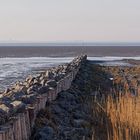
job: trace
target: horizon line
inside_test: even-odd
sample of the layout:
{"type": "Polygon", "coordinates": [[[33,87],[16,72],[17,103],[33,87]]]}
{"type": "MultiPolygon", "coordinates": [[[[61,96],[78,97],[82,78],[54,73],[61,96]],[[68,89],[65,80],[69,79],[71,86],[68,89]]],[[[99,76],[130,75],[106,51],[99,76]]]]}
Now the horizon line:
{"type": "Polygon", "coordinates": [[[46,41],[39,42],[29,41],[23,42],[19,42],[15,41],[17,42],[0,42],[0,46],[18,46],[16,45],[25,46],[38,46],[36,45],[45,46],[140,46],[140,42],[125,42],[125,41],[123,42],[119,41],[121,42],[109,41],[111,42],[106,41],[102,42],[104,41],[99,42],[99,41],[94,42],[96,41],[50,41],[46,42],[48,41],[44,42],[46,41]]]}

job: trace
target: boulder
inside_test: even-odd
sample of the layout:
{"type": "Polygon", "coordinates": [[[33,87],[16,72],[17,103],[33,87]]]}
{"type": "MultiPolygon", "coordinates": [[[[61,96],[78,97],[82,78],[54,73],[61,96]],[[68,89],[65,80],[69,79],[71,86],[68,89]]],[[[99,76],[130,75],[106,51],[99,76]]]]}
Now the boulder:
{"type": "Polygon", "coordinates": [[[87,128],[85,127],[90,126],[90,123],[88,121],[81,119],[74,119],[73,122],[73,127],[80,128],[84,127],[87,128]]]}
{"type": "Polygon", "coordinates": [[[20,101],[14,101],[10,104],[14,107],[17,107],[22,105],[22,102],[20,101]]]}
{"type": "Polygon", "coordinates": [[[48,92],[49,90],[49,86],[43,86],[39,88],[38,91],[39,94],[43,94],[48,92]]]}
{"type": "Polygon", "coordinates": [[[54,80],[50,80],[45,83],[51,87],[56,87],[57,86],[57,82],[54,80]]]}
{"type": "Polygon", "coordinates": [[[1,92],[0,95],[0,99],[3,98],[3,94],[1,92]]]}
{"type": "Polygon", "coordinates": [[[7,93],[11,90],[8,88],[6,88],[4,92],[5,95],[7,93]]]}
{"type": "Polygon", "coordinates": [[[43,87],[46,83],[47,81],[47,78],[45,78],[41,80],[40,83],[43,87]]]}
{"type": "Polygon", "coordinates": [[[39,86],[35,84],[35,85],[30,86],[27,90],[27,94],[33,93],[34,92],[38,92],[39,86]]]}
{"type": "Polygon", "coordinates": [[[23,95],[25,95],[25,92],[21,91],[16,91],[18,92],[14,92],[13,96],[12,94],[12,99],[15,100],[20,100],[23,95]]]}
{"type": "Polygon", "coordinates": [[[34,77],[30,75],[26,78],[26,80],[25,81],[29,84],[31,85],[33,82],[35,78],[36,77],[34,77]]]}
{"type": "Polygon", "coordinates": [[[18,100],[14,101],[11,103],[10,104],[12,108],[13,111],[16,112],[23,112],[21,111],[25,109],[25,104],[21,101],[16,101],[18,100]]]}
{"type": "Polygon", "coordinates": [[[2,104],[3,103],[7,105],[11,102],[11,98],[6,96],[3,96],[3,98],[1,98],[0,103],[2,104]]]}
{"type": "Polygon", "coordinates": [[[1,104],[0,107],[0,112],[3,113],[9,113],[10,109],[9,107],[4,104],[1,104]]]}
{"type": "Polygon", "coordinates": [[[22,96],[21,101],[25,104],[34,104],[36,101],[37,94],[33,93],[35,94],[31,94],[22,96]]]}
{"type": "Polygon", "coordinates": [[[25,87],[24,82],[17,81],[12,87],[12,90],[18,91],[23,89],[25,87]]]}
{"type": "Polygon", "coordinates": [[[36,77],[33,81],[33,84],[38,84],[36,85],[40,84],[37,78],[36,77]]]}
{"type": "Polygon", "coordinates": [[[55,133],[52,127],[47,126],[45,127],[35,135],[34,140],[54,140],[55,136],[55,133]]]}
{"type": "Polygon", "coordinates": [[[52,79],[54,75],[54,74],[51,70],[47,70],[49,71],[46,71],[45,77],[49,77],[47,78],[52,79]]]}

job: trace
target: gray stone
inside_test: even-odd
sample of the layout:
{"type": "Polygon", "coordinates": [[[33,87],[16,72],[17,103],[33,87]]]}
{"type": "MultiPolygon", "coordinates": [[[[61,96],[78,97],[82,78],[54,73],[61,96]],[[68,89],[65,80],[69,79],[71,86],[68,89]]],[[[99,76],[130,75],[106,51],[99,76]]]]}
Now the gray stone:
{"type": "Polygon", "coordinates": [[[33,80],[33,84],[39,84],[39,82],[36,78],[33,80]]]}
{"type": "Polygon", "coordinates": [[[33,92],[37,92],[39,87],[37,86],[39,85],[34,85],[30,86],[27,90],[27,94],[29,94],[33,92]]]}
{"type": "Polygon", "coordinates": [[[71,101],[76,100],[74,95],[66,91],[62,92],[61,91],[61,95],[60,93],[58,97],[60,101],[60,99],[67,101],[65,100],[71,101]]]}
{"type": "Polygon", "coordinates": [[[45,78],[41,80],[40,83],[43,87],[46,83],[48,79],[46,78],[45,78]]]}
{"type": "Polygon", "coordinates": [[[19,91],[17,92],[15,92],[12,97],[17,100],[19,100],[24,94],[25,96],[25,92],[19,91]]]}
{"type": "Polygon", "coordinates": [[[34,84],[34,81],[36,78],[32,76],[28,76],[28,79],[27,77],[26,81],[30,86],[34,84]]]}
{"type": "Polygon", "coordinates": [[[33,94],[22,96],[21,101],[25,104],[32,104],[36,102],[36,99],[37,95],[35,93],[33,94]]]}
{"type": "Polygon", "coordinates": [[[73,126],[77,128],[79,128],[87,124],[88,122],[82,119],[74,119],[73,122],[73,126]]]}
{"type": "Polygon", "coordinates": [[[9,107],[4,104],[1,104],[0,107],[0,112],[3,113],[9,113],[10,109],[9,107]]]}
{"type": "Polygon", "coordinates": [[[5,89],[4,94],[8,93],[10,90],[9,88],[6,88],[6,91],[5,89]]]}
{"type": "Polygon", "coordinates": [[[54,80],[49,80],[51,81],[47,81],[47,85],[49,85],[51,87],[56,87],[57,86],[57,82],[54,80]]]}
{"type": "Polygon", "coordinates": [[[52,128],[48,126],[45,127],[40,131],[36,134],[34,140],[54,140],[55,136],[55,132],[54,132],[53,128],[52,128]]]}
{"type": "Polygon", "coordinates": [[[25,110],[25,104],[21,101],[14,101],[10,104],[11,106],[13,111],[16,112],[23,112],[21,111],[25,110]]]}
{"type": "Polygon", "coordinates": [[[43,94],[48,92],[49,90],[49,86],[43,86],[39,88],[38,91],[39,94],[43,94]]]}
{"type": "Polygon", "coordinates": [[[47,73],[44,75],[50,79],[52,79],[54,75],[51,70],[49,70],[45,72],[47,73]]]}

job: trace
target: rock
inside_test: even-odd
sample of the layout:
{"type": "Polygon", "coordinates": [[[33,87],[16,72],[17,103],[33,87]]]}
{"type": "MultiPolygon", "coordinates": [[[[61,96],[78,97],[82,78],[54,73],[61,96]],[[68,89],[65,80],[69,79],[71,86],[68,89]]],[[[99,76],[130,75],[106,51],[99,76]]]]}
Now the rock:
{"type": "Polygon", "coordinates": [[[16,91],[17,91],[21,90],[24,86],[22,83],[18,82],[16,84],[12,86],[12,89],[16,91]]]}
{"type": "Polygon", "coordinates": [[[11,104],[13,108],[18,108],[24,105],[22,102],[23,101],[16,101],[18,100],[12,102],[9,104],[11,104]]]}
{"type": "Polygon", "coordinates": [[[53,128],[47,126],[45,127],[35,135],[34,140],[54,140],[55,136],[55,132],[54,132],[53,128]]]}
{"type": "Polygon", "coordinates": [[[8,93],[4,94],[4,97],[12,97],[13,96],[15,92],[12,90],[11,89],[8,93]]]}
{"type": "Polygon", "coordinates": [[[17,92],[15,92],[12,97],[13,98],[16,100],[20,100],[23,95],[25,95],[25,92],[19,91],[17,92]]]}
{"type": "Polygon", "coordinates": [[[30,86],[27,90],[27,94],[34,93],[32,92],[37,92],[39,87],[37,86],[39,85],[34,85],[30,86]]]}
{"type": "Polygon", "coordinates": [[[9,113],[10,110],[11,109],[4,104],[1,104],[0,107],[0,112],[3,113],[9,113]]]}
{"type": "Polygon", "coordinates": [[[27,91],[27,87],[23,85],[24,86],[21,86],[19,91],[26,93],[27,91]]]}
{"type": "MultiPolygon", "coordinates": [[[[2,125],[6,123],[7,121],[7,119],[9,115],[9,111],[6,109],[7,110],[3,109],[5,110],[1,109],[0,110],[0,125],[2,125]]],[[[0,127],[0,129],[1,129],[1,128],[0,127]]]]}
{"type": "Polygon", "coordinates": [[[49,78],[50,79],[52,79],[54,75],[52,72],[53,71],[48,70],[47,72],[46,70],[45,76],[49,78]]]}
{"type": "Polygon", "coordinates": [[[12,106],[12,110],[15,112],[23,112],[21,111],[25,109],[25,104],[21,101],[13,101],[10,105],[12,106]]]}
{"type": "Polygon", "coordinates": [[[51,87],[56,87],[57,86],[57,82],[54,80],[49,80],[49,82],[48,80],[46,84],[50,86],[51,87]]]}
{"type": "Polygon", "coordinates": [[[11,90],[8,88],[6,88],[4,92],[5,95],[7,93],[11,90]]]}
{"type": "Polygon", "coordinates": [[[26,88],[29,88],[30,86],[27,81],[24,81],[23,84],[26,88]]]}
{"type": "Polygon", "coordinates": [[[32,84],[35,78],[36,77],[34,77],[30,75],[26,78],[26,80],[25,81],[29,83],[27,84],[32,84]]]}
{"type": "Polygon", "coordinates": [[[62,93],[58,95],[58,100],[68,101],[66,100],[71,101],[77,100],[75,98],[75,95],[70,93],[71,92],[64,91],[62,92],[60,92],[62,93]]]}
{"type": "Polygon", "coordinates": [[[36,100],[37,95],[34,93],[35,94],[31,94],[23,96],[22,95],[21,101],[25,104],[33,104],[37,101],[36,100]]]}
{"type": "Polygon", "coordinates": [[[32,77],[30,74],[25,80],[26,81],[28,81],[33,78],[32,77]]]}
{"type": "Polygon", "coordinates": [[[70,105],[72,104],[68,101],[62,100],[64,101],[59,102],[59,106],[64,109],[68,111],[68,112],[72,112],[72,110],[76,107],[74,105],[70,105]]]}
{"type": "Polygon", "coordinates": [[[84,120],[90,120],[91,118],[88,111],[89,110],[89,108],[87,108],[84,106],[84,108],[83,108],[83,105],[82,106],[77,106],[78,109],[74,111],[72,114],[73,114],[73,117],[74,119],[84,119],[84,120]],[[84,108],[86,108],[87,112],[84,112],[84,108]],[[79,109],[79,110],[78,110],[79,109]],[[87,113],[88,112],[88,113],[87,113]]]}
{"type": "Polygon", "coordinates": [[[47,81],[47,78],[45,78],[41,80],[40,83],[43,87],[46,83],[47,81]]]}
{"type": "Polygon", "coordinates": [[[1,98],[0,102],[6,104],[6,105],[10,103],[11,102],[11,98],[6,96],[3,96],[3,98],[1,98]]]}
{"type": "Polygon", "coordinates": [[[38,80],[36,78],[33,80],[33,84],[39,85],[40,84],[38,80]]]}
{"type": "Polygon", "coordinates": [[[0,93],[0,99],[4,97],[2,93],[0,93]]]}
{"type": "Polygon", "coordinates": [[[74,119],[73,122],[73,127],[79,128],[84,127],[90,126],[90,123],[85,120],[81,119],[74,119]]]}
{"type": "Polygon", "coordinates": [[[55,114],[60,115],[63,111],[63,110],[60,106],[56,104],[57,105],[52,106],[52,112],[55,114]]]}
{"type": "Polygon", "coordinates": [[[49,86],[43,86],[39,88],[38,91],[39,94],[43,94],[48,92],[49,90],[49,86]]]}
{"type": "Polygon", "coordinates": [[[44,80],[45,76],[43,75],[42,74],[39,78],[40,81],[44,80]]]}

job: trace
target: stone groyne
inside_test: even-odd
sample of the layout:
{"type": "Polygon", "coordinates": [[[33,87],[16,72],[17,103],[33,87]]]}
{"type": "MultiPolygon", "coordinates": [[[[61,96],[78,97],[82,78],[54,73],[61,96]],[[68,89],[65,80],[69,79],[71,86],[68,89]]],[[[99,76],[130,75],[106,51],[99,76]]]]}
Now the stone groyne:
{"type": "Polygon", "coordinates": [[[71,63],[63,65],[61,65],[57,67],[49,69],[48,70],[43,72],[38,76],[34,77],[30,76],[26,78],[27,79],[23,82],[18,82],[10,88],[7,89],[4,93],[0,94],[0,140],[27,140],[30,138],[32,129],[34,125],[34,121],[36,117],[37,114],[40,110],[45,108],[47,102],[51,102],[56,99],[57,95],[62,91],[64,91],[70,88],[72,82],[75,78],[80,68],[82,63],[86,61],[87,57],[86,55],[82,55],[82,56],[75,58],[71,63]]]}

